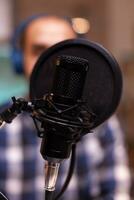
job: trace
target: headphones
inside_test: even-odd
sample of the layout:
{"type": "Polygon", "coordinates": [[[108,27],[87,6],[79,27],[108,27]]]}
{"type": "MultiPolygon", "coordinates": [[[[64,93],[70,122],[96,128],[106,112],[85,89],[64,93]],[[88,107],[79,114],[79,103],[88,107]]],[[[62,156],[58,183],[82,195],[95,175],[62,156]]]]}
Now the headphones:
{"type": "MultiPolygon", "coordinates": [[[[14,71],[18,74],[22,74],[23,72],[23,53],[20,47],[19,46],[19,40],[21,36],[24,32],[31,22],[39,18],[44,17],[50,16],[52,15],[44,14],[37,14],[39,15],[34,15],[30,17],[21,23],[16,29],[11,40],[11,60],[14,71]]],[[[58,17],[67,21],[71,26],[72,28],[72,22],[71,18],[59,16],[58,17]]]]}

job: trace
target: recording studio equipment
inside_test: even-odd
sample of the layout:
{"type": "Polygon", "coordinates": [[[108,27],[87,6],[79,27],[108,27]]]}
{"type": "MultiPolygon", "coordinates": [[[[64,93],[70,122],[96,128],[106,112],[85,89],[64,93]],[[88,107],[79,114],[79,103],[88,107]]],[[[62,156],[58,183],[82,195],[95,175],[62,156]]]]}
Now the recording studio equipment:
{"type": "MultiPolygon", "coordinates": [[[[43,53],[38,60],[31,75],[30,84],[30,89],[29,94],[30,98],[29,102],[21,98],[17,99],[14,97],[12,98],[13,102],[12,106],[0,114],[0,123],[6,122],[9,123],[19,114],[23,112],[28,112],[33,119],[34,122],[37,129],[38,136],[42,138],[41,149],[41,155],[46,160],[45,167],[45,179],[46,199],[52,199],[51,191],[54,191],[59,167],[62,160],[68,158],[72,150],[73,158],[75,153],[75,144],[86,134],[92,132],[92,130],[101,124],[111,116],[115,112],[120,100],[122,89],[122,75],[118,64],[112,55],[103,47],[99,44],[82,39],[73,39],[61,42],[53,46],[43,53]]],[[[68,176],[67,180],[61,193],[65,190],[73,172],[72,168],[70,167],[71,172],[68,176]]]]}
{"type": "MultiPolygon", "coordinates": [[[[45,131],[44,137],[42,133],[41,155],[48,160],[47,172],[52,166],[57,164],[57,169],[55,166],[55,172],[52,176],[56,179],[58,167],[61,160],[69,156],[74,144],[84,135],[91,132],[95,128],[101,124],[113,114],[119,103],[122,90],[122,78],[120,69],[118,64],[112,55],[103,47],[99,44],[82,39],[75,39],[62,42],[55,45],[42,54],[36,64],[31,77],[30,84],[30,98],[31,100],[43,98],[45,94],[50,94],[47,98],[49,102],[50,110],[48,108],[44,117],[44,122],[42,125],[45,131]],[[68,99],[69,95],[66,89],[71,90],[71,85],[68,80],[71,79],[71,74],[61,70],[62,66],[62,57],[58,70],[56,63],[58,58],[64,56],[70,56],[80,59],[85,59],[88,67],[85,78],[85,82],[80,92],[80,96],[75,95],[77,100],[71,105],[76,108],[77,112],[65,113],[65,108],[63,108],[61,104],[72,104],[68,102],[75,98],[68,99]],[[78,123],[78,118],[81,123],[83,127],[78,123]],[[76,115],[78,117],[76,121],[74,120],[76,115]],[[53,83],[54,76],[56,80],[53,83]],[[60,102],[61,98],[63,102],[60,102]],[[68,101],[66,99],[67,95],[68,101]],[[67,73],[69,77],[67,77],[67,73]]],[[[51,176],[46,176],[46,190],[51,187],[51,176]]],[[[70,67],[71,64],[66,62],[64,66],[70,67]]],[[[79,80],[76,85],[79,87],[79,80]]],[[[67,110],[72,108],[68,106],[67,110]]],[[[67,187],[63,187],[63,191],[67,187]]],[[[73,80],[74,85],[75,85],[75,81],[73,80]]]]}
{"type": "Polygon", "coordinates": [[[85,83],[83,87],[83,90],[81,99],[85,102],[87,111],[92,114],[94,119],[90,123],[90,128],[92,129],[96,127],[102,123],[112,115],[116,109],[119,103],[121,95],[122,89],[122,77],[120,69],[118,64],[114,58],[105,48],[98,44],[87,40],[81,39],[73,39],[65,41],[59,43],[50,48],[41,55],[35,66],[31,77],[30,84],[30,99],[32,100],[36,99],[43,98],[45,94],[50,94],[52,91],[52,87],[54,76],[56,69],[56,61],[58,57],[64,55],[78,57],[87,61],[88,61],[89,69],[87,73],[85,83]]]}

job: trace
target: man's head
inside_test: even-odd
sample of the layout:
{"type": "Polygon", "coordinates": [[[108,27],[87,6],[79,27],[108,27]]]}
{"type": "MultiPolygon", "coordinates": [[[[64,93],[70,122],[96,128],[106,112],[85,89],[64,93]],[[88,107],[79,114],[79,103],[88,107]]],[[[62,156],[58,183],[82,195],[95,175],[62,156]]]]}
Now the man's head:
{"type": "Polygon", "coordinates": [[[28,79],[30,75],[37,60],[43,51],[55,44],[59,42],[67,39],[76,38],[76,34],[72,28],[71,25],[66,19],[54,16],[42,16],[33,20],[29,23],[23,32],[20,38],[20,48],[23,54],[23,65],[24,73],[28,79]]]}

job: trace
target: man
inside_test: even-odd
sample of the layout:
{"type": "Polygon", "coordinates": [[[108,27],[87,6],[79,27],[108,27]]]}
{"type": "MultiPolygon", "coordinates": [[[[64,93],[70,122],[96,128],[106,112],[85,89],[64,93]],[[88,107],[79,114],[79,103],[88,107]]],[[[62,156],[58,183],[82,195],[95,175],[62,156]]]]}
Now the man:
{"type": "MultiPolygon", "coordinates": [[[[129,173],[124,145],[122,135],[118,122],[114,116],[109,121],[97,129],[96,129],[94,133],[86,135],[78,145],[77,152],[77,158],[75,171],[68,188],[61,199],[66,200],[111,200],[129,200],[129,173]]],[[[44,183],[43,164],[44,162],[39,152],[40,145],[40,141],[37,136],[32,120],[26,115],[23,115],[16,118],[10,125],[6,125],[1,131],[0,136],[0,190],[6,194],[11,200],[18,200],[22,199],[29,200],[39,200],[43,199],[43,187],[44,183]]],[[[66,39],[76,38],[77,36],[69,22],[62,18],[54,16],[41,16],[29,21],[18,38],[18,45],[23,55],[23,68],[25,76],[29,79],[30,76],[35,63],[42,52],[43,51],[56,43],[66,39]]],[[[58,191],[61,187],[67,174],[68,164],[68,159],[63,164],[60,171],[57,185],[58,191]]]]}

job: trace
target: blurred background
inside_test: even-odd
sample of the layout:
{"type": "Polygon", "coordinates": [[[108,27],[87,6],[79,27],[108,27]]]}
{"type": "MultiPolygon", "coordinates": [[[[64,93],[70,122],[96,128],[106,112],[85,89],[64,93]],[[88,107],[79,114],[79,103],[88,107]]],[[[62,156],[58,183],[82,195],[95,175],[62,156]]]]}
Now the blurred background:
{"type": "Polygon", "coordinates": [[[23,77],[21,76],[16,77],[13,73],[11,69],[10,58],[10,38],[12,33],[17,25],[23,20],[29,16],[34,14],[41,13],[59,14],[60,15],[69,16],[73,18],[78,17],[86,18],[89,21],[90,29],[88,33],[88,38],[103,45],[106,48],[114,55],[121,67],[123,73],[124,83],[123,93],[120,106],[117,111],[122,127],[125,131],[125,134],[130,166],[131,167],[132,175],[133,177],[134,165],[134,136],[133,132],[134,126],[134,0],[100,0],[102,1],[94,0],[49,0],[50,1],[44,0],[0,0],[0,104],[9,99],[12,95],[19,96],[23,96],[28,89],[25,81],[23,77]]]}

